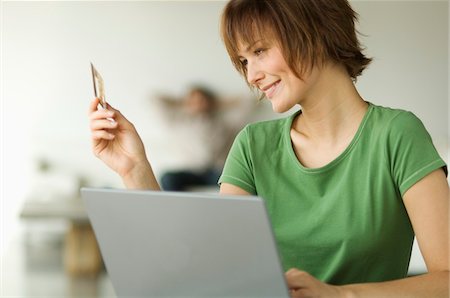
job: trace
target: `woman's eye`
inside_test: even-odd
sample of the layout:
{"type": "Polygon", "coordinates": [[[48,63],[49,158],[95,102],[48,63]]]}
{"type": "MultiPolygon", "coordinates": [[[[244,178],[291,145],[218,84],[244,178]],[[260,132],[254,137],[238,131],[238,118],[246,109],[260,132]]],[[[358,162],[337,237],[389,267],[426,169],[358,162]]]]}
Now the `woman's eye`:
{"type": "Polygon", "coordinates": [[[255,55],[259,56],[260,55],[265,51],[263,50],[265,49],[259,48],[254,51],[255,55]]]}
{"type": "Polygon", "coordinates": [[[242,65],[243,66],[247,66],[248,62],[247,59],[242,59],[244,60],[240,60],[242,65]]]}

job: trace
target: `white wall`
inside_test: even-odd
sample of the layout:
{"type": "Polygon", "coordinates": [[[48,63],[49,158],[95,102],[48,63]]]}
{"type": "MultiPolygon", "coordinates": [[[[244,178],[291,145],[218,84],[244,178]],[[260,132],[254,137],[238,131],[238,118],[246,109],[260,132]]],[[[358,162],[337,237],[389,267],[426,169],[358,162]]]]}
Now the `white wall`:
{"type": "MultiPolygon", "coordinates": [[[[89,62],[93,61],[105,79],[108,99],[134,122],[144,138],[149,156],[157,168],[164,155],[157,142],[170,136],[161,135],[161,131],[150,118],[149,95],[156,91],[172,91],[180,94],[188,84],[194,81],[206,83],[226,95],[246,94],[246,86],[232,68],[218,34],[218,18],[224,3],[213,1],[191,2],[2,2],[1,25],[2,40],[1,83],[2,154],[2,240],[7,240],[14,233],[17,222],[16,215],[34,180],[36,157],[45,156],[58,165],[59,174],[71,177],[78,174],[88,176],[94,185],[120,185],[119,179],[91,155],[86,114],[92,91],[89,62]]],[[[376,59],[357,84],[364,98],[377,104],[407,109],[414,112],[423,120],[443,157],[447,158],[448,144],[448,1],[353,1],[353,5],[360,15],[360,30],[367,35],[361,39],[368,49],[367,53],[376,59]]]]}
{"type": "Polygon", "coordinates": [[[367,48],[368,55],[374,57],[373,63],[358,82],[358,88],[366,99],[383,105],[411,110],[418,115],[430,132],[440,152],[446,159],[448,144],[448,45],[449,39],[448,16],[448,1],[356,1],[351,4],[360,15],[360,23],[359,30],[366,36],[362,36],[361,41],[367,48]]]}

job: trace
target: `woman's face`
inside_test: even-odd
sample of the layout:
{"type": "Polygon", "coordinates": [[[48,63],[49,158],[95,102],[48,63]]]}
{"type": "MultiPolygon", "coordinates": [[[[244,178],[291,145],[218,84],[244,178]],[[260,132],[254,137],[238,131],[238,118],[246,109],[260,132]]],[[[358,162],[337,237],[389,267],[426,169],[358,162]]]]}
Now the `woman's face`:
{"type": "Polygon", "coordinates": [[[272,107],[275,112],[281,113],[287,111],[294,106],[301,103],[308,96],[311,91],[311,87],[318,77],[318,71],[315,67],[309,72],[304,74],[302,79],[297,77],[286,62],[278,45],[274,42],[263,40],[258,40],[253,44],[247,45],[239,44],[239,54],[241,62],[246,69],[247,76],[247,80],[250,84],[263,92],[268,100],[272,103],[272,107]]]}

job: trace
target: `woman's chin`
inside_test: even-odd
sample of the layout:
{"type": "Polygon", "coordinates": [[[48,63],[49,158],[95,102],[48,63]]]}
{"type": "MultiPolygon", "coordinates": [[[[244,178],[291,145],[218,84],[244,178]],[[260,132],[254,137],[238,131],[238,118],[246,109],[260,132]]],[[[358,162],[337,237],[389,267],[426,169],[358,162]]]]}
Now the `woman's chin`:
{"type": "Polygon", "coordinates": [[[283,105],[280,105],[275,102],[276,101],[271,101],[273,111],[276,113],[283,113],[289,111],[291,107],[283,105]]]}

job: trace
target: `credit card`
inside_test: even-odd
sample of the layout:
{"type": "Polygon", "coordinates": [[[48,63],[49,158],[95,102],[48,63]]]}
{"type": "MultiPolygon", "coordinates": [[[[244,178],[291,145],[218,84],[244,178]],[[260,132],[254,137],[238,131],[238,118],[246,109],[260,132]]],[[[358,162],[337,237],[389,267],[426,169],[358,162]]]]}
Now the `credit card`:
{"type": "Polygon", "coordinates": [[[102,77],[92,63],[91,64],[91,68],[92,76],[93,80],[94,92],[95,97],[100,99],[100,103],[103,108],[106,109],[107,105],[105,95],[104,81],[102,77]]]}

